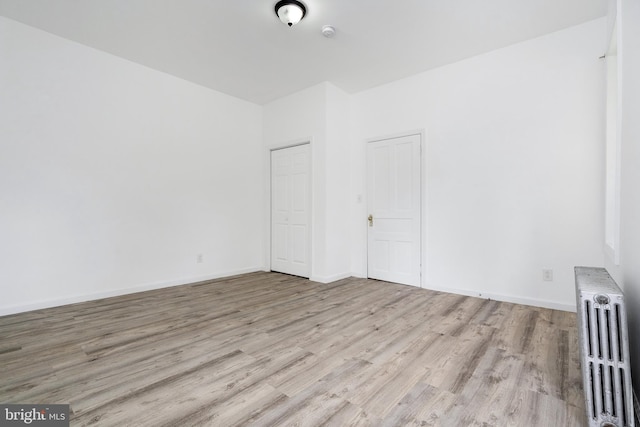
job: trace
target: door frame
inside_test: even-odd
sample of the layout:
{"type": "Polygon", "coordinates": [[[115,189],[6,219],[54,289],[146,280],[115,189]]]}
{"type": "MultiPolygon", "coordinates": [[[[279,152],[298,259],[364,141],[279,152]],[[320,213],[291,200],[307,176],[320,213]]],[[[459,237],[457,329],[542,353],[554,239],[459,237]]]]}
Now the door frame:
{"type": "Polygon", "coordinates": [[[313,153],[314,147],[313,138],[309,137],[271,145],[265,147],[264,154],[265,169],[264,180],[264,193],[266,196],[263,203],[265,215],[264,225],[265,235],[263,250],[264,255],[263,266],[263,271],[271,271],[272,226],[272,187],[271,183],[272,171],[271,155],[273,151],[305,145],[309,145],[309,198],[309,214],[308,245],[307,249],[309,256],[309,271],[310,279],[313,275],[314,248],[312,240],[314,233],[314,205],[313,184],[314,180],[313,153]]]}
{"type": "Polygon", "coordinates": [[[420,139],[420,204],[420,258],[421,262],[420,269],[420,288],[428,288],[426,280],[428,269],[427,257],[428,229],[428,206],[427,202],[428,198],[427,167],[427,153],[428,149],[426,129],[417,129],[417,130],[401,132],[366,138],[363,143],[364,153],[364,160],[363,177],[365,197],[364,212],[361,223],[364,230],[363,253],[363,262],[364,274],[368,279],[368,240],[369,232],[366,217],[369,213],[368,199],[370,188],[367,177],[368,173],[367,148],[369,143],[386,140],[418,135],[420,139]]]}

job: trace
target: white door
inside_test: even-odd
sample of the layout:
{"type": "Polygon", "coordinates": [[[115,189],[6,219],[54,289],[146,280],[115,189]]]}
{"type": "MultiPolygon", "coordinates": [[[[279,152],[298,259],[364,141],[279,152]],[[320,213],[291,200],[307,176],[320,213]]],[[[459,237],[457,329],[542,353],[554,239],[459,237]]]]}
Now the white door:
{"type": "Polygon", "coordinates": [[[421,282],[421,142],[420,134],[367,143],[367,170],[368,230],[368,277],[397,283],[420,286],[421,282]]]}
{"type": "Polygon", "coordinates": [[[271,270],[284,273],[306,277],[310,277],[310,144],[303,144],[298,146],[271,151],[271,270]]]}

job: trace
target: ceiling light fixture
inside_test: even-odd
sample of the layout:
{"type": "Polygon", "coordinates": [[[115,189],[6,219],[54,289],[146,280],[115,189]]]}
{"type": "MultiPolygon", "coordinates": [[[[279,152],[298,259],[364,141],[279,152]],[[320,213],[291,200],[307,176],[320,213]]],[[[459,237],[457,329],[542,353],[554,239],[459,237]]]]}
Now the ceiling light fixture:
{"type": "Polygon", "coordinates": [[[275,5],[275,12],[276,14],[282,22],[290,27],[298,23],[306,14],[306,8],[302,2],[294,0],[280,0],[275,5]]]}

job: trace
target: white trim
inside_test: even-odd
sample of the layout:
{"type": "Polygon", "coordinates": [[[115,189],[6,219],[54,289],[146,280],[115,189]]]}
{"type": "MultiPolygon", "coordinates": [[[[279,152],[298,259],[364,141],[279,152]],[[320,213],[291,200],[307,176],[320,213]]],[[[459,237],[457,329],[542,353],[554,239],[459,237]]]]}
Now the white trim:
{"type": "Polygon", "coordinates": [[[605,243],[604,248],[604,252],[607,257],[616,265],[619,265],[619,251],[617,251],[610,245],[605,243]]]}
{"type": "Polygon", "coordinates": [[[85,294],[56,299],[38,301],[33,303],[23,304],[11,306],[0,307],[0,316],[3,316],[36,310],[66,305],[131,294],[152,290],[184,285],[243,274],[263,271],[262,268],[257,267],[226,272],[203,276],[191,277],[180,279],[136,285],[131,287],[108,291],[85,294]]]}
{"type": "Polygon", "coordinates": [[[420,288],[424,288],[428,275],[428,257],[427,253],[429,232],[428,225],[428,213],[429,215],[428,202],[428,146],[426,129],[421,129],[420,134],[421,164],[421,180],[420,182],[421,188],[421,264],[420,268],[421,274],[420,288]]]}
{"type": "Polygon", "coordinates": [[[381,136],[365,138],[365,143],[369,143],[391,139],[395,139],[405,137],[417,135],[421,136],[421,140],[425,135],[425,129],[414,129],[416,130],[411,130],[404,132],[398,132],[381,136]]]}
{"type": "MultiPolygon", "coordinates": [[[[264,183],[263,212],[263,234],[264,238],[263,243],[263,271],[270,271],[271,263],[271,152],[278,149],[287,148],[308,143],[311,147],[311,160],[310,171],[311,189],[313,189],[313,149],[314,151],[313,137],[306,137],[263,146],[264,183]]],[[[313,198],[312,196],[311,207],[311,216],[312,222],[314,217],[313,208],[313,198]]],[[[313,260],[313,253],[310,252],[310,259],[313,260]]],[[[313,269],[313,263],[311,263],[311,269],[313,269]]],[[[314,249],[311,244],[311,251],[314,249]]],[[[313,230],[311,232],[313,237],[313,230]]]]}
{"type": "Polygon", "coordinates": [[[640,425],[640,403],[638,400],[637,393],[636,395],[635,389],[632,389],[633,399],[634,413],[635,417],[636,425],[640,425]]]}
{"type": "MultiPolygon", "coordinates": [[[[490,299],[498,301],[531,306],[553,309],[571,312],[576,312],[576,308],[575,304],[566,304],[558,303],[553,301],[507,295],[483,292],[474,291],[466,289],[445,287],[443,286],[434,286],[429,284],[425,284],[421,287],[424,289],[454,294],[476,297],[486,299],[490,299]]],[[[351,277],[366,279],[366,275],[361,275],[352,271],[351,277]]]]}
{"type": "Polygon", "coordinates": [[[576,312],[576,308],[575,304],[565,304],[552,301],[539,299],[535,298],[521,297],[510,295],[506,295],[487,292],[481,292],[464,289],[439,286],[434,286],[426,283],[423,288],[437,291],[475,297],[486,299],[490,299],[498,301],[545,308],[571,312],[576,312]]]}
{"type": "Polygon", "coordinates": [[[304,138],[300,138],[279,143],[271,144],[265,147],[269,153],[270,152],[276,150],[288,148],[306,144],[311,144],[313,137],[306,137],[304,138]]]}
{"type": "Polygon", "coordinates": [[[314,248],[313,241],[315,218],[315,212],[313,188],[314,182],[314,164],[313,166],[314,156],[313,151],[315,147],[313,143],[313,137],[308,137],[281,143],[272,144],[266,147],[265,157],[267,166],[265,184],[266,190],[265,213],[266,211],[265,229],[266,236],[264,248],[265,252],[264,266],[263,267],[265,271],[271,271],[272,221],[272,188],[271,184],[272,176],[272,153],[275,151],[305,145],[309,145],[309,161],[308,168],[309,178],[308,187],[309,195],[308,240],[309,276],[313,275],[313,264],[314,248]]]}
{"type": "Polygon", "coordinates": [[[616,265],[620,265],[620,204],[621,160],[622,98],[621,94],[622,80],[621,56],[619,54],[620,27],[616,10],[612,31],[609,40],[609,44],[606,54],[606,100],[605,104],[606,112],[605,165],[605,225],[604,229],[605,255],[616,265]]]}
{"type": "Polygon", "coordinates": [[[347,278],[352,277],[353,277],[353,273],[340,273],[342,274],[338,274],[329,276],[313,276],[309,279],[312,281],[326,284],[330,283],[347,278]]]}
{"type": "MultiPolygon", "coordinates": [[[[428,185],[427,178],[428,174],[427,163],[428,158],[427,153],[428,147],[426,133],[426,129],[421,128],[374,137],[369,137],[364,139],[365,166],[364,171],[364,187],[365,199],[368,200],[368,194],[369,188],[367,180],[367,163],[366,159],[367,149],[367,144],[374,142],[407,137],[416,135],[420,137],[420,239],[420,282],[418,286],[422,288],[426,288],[425,283],[427,278],[428,264],[427,265],[428,215],[428,195],[427,191],[428,185]]],[[[364,220],[361,225],[365,228],[364,255],[364,277],[368,278],[368,228],[364,220]]]]}

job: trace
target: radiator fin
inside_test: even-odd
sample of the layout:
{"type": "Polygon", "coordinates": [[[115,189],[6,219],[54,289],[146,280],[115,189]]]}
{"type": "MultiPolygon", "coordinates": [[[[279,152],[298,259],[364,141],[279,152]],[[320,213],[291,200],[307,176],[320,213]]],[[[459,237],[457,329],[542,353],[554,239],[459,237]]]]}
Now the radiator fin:
{"type": "Polygon", "coordinates": [[[634,427],[633,406],[630,375],[628,337],[624,299],[622,292],[605,270],[601,268],[575,267],[578,322],[583,383],[588,425],[592,427],[610,426],[623,427],[634,427]]]}

